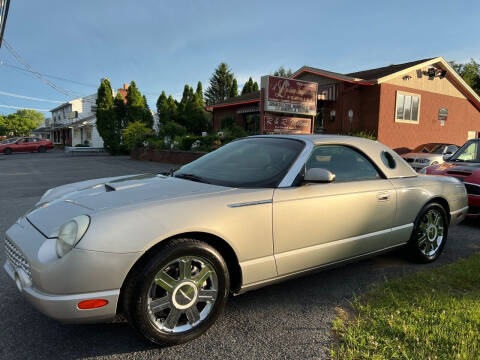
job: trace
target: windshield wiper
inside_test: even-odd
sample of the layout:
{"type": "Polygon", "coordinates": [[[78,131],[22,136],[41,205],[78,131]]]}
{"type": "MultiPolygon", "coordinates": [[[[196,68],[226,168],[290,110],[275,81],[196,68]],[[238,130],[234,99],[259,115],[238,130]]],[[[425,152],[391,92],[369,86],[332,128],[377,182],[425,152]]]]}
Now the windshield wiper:
{"type": "Polygon", "coordinates": [[[465,160],[461,159],[450,159],[447,161],[461,162],[465,162],[465,160]]]}
{"type": "Polygon", "coordinates": [[[183,174],[175,174],[174,177],[198,182],[210,184],[210,182],[204,178],[193,174],[185,173],[181,173],[183,174]]]}

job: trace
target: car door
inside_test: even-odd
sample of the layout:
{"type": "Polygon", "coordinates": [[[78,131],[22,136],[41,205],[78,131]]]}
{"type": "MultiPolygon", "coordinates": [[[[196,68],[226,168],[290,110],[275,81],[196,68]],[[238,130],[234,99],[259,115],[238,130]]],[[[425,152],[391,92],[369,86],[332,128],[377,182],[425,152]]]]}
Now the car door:
{"type": "Polygon", "coordinates": [[[287,188],[275,189],[273,200],[273,218],[274,254],[279,275],[284,275],[376,251],[391,246],[390,233],[396,209],[396,193],[392,184],[364,154],[357,150],[343,145],[322,145],[315,148],[305,166],[305,171],[311,168],[325,168],[336,175],[334,182],[319,184],[304,184],[287,188]]]}
{"type": "Polygon", "coordinates": [[[23,152],[28,151],[29,144],[28,142],[28,138],[23,138],[19,140],[13,144],[12,149],[15,152],[23,152]]]}

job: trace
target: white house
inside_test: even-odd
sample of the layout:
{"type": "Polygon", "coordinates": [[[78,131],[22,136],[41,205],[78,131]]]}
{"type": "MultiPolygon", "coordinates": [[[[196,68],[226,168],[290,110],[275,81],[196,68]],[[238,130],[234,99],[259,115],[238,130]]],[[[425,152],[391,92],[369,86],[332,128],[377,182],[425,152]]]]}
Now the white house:
{"type": "Polygon", "coordinates": [[[74,146],[80,144],[86,144],[95,147],[103,147],[103,141],[98,132],[96,126],[96,102],[97,94],[93,94],[81,98],[75,99],[60,105],[51,110],[52,116],[50,127],[50,139],[55,144],[61,144],[70,146],[74,146]]]}
{"type": "MultiPolygon", "coordinates": [[[[97,131],[96,122],[96,104],[97,94],[93,94],[81,98],[75,99],[60,105],[51,110],[52,116],[51,121],[46,126],[50,132],[50,140],[55,144],[74,146],[80,144],[86,144],[93,147],[103,147],[103,140],[97,131]]],[[[125,99],[128,88],[128,84],[124,84],[123,88],[112,91],[115,98],[117,91],[125,99]]]]}

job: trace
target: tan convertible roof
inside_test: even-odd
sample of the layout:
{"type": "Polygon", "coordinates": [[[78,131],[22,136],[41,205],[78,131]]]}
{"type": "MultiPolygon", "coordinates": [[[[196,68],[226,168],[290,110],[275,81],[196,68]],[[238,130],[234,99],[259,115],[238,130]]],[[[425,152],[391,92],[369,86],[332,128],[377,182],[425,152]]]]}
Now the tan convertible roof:
{"type": "Polygon", "coordinates": [[[396,152],[380,142],[358,137],[337,135],[264,135],[267,136],[274,136],[278,137],[299,139],[307,142],[311,142],[316,145],[325,144],[338,144],[350,146],[359,150],[368,156],[383,172],[388,178],[414,177],[418,175],[396,152]],[[384,151],[390,153],[396,162],[396,167],[392,169],[386,166],[382,160],[381,156],[384,151]]]}

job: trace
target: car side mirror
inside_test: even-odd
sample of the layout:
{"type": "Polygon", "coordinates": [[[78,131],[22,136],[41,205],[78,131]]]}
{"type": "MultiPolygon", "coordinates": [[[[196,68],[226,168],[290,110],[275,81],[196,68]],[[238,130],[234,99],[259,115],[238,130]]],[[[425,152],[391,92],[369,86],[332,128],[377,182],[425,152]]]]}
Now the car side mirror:
{"type": "Polygon", "coordinates": [[[454,153],[448,152],[446,153],[444,153],[443,158],[444,161],[448,161],[452,155],[454,153]]]}
{"type": "Polygon", "coordinates": [[[304,181],[306,182],[317,183],[328,183],[333,182],[335,178],[335,174],[334,174],[328,170],[323,168],[311,168],[309,169],[308,169],[304,177],[304,181]]]}

